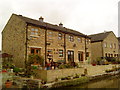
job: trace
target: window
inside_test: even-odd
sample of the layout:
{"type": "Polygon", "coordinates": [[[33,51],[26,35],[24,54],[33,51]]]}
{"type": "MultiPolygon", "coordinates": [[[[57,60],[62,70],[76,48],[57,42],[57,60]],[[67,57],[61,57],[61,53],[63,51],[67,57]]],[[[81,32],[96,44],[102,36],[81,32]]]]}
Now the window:
{"type": "Polygon", "coordinates": [[[82,44],[82,38],[78,38],[78,42],[81,42],[82,44]]]}
{"type": "Polygon", "coordinates": [[[90,44],[91,42],[91,40],[90,39],[86,39],[86,44],[90,44]]]}
{"type": "Polygon", "coordinates": [[[116,49],[116,44],[114,42],[114,49],[116,49]]]}
{"type": "Polygon", "coordinates": [[[86,57],[89,57],[89,52],[87,52],[86,55],[86,57]]]}
{"type": "Polygon", "coordinates": [[[107,57],[107,53],[105,53],[105,57],[107,57]]]}
{"type": "Polygon", "coordinates": [[[52,37],[52,32],[48,32],[48,37],[52,37]]]}
{"type": "Polygon", "coordinates": [[[34,49],[31,49],[31,54],[34,54],[34,49]]]}
{"type": "Polygon", "coordinates": [[[61,41],[62,37],[62,33],[59,33],[58,35],[58,39],[60,39],[61,41]]]}
{"type": "Polygon", "coordinates": [[[59,57],[63,57],[63,50],[59,49],[59,57]]]}
{"type": "Polygon", "coordinates": [[[113,57],[113,54],[111,54],[111,57],[113,57]]]}
{"type": "Polygon", "coordinates": [[[40,55],[40,48],[31,48],[31,54],[40,55]]]}
{"type": "Polygon", "coordinates": [[[48,49],[47,52],[47,54],[48,58],[53,57],[53,50],[52,49],[48,49]]]}
{"type": "Polygon", "coordinates": [[[74,41],[74,37],[73,36],[69,36],[69,41],[73,42],[74,41]]]}
{"type": "Polygon", "coordinates": [[[107,48],[107,43],[104,43],[104,47],[107,48]]]}
{"type": "Polygon", "coordinates": [[[111,43],[110,46],[111,49],[113,47],[111,43]]]}
{"type": "Polygon", "coordinates": [[[36,28],[31,28],[31,35],[36,35],[37,37],[38,33],[38,29],[36,28]]]}

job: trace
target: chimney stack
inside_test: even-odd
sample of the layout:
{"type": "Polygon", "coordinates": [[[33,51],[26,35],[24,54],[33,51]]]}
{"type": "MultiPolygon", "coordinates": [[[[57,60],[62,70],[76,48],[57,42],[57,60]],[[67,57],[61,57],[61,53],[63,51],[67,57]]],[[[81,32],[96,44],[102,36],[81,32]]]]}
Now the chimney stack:
{"type": "Polygon", "coordinates": [[[43,22],[44,18],[41,16],[39,19],[40,22],[43,22]]]}
{"type": "Polygon", "coordinates": [[[63,24],[61,23],[58,25],[61,27],[63,27],[63,24]]]}

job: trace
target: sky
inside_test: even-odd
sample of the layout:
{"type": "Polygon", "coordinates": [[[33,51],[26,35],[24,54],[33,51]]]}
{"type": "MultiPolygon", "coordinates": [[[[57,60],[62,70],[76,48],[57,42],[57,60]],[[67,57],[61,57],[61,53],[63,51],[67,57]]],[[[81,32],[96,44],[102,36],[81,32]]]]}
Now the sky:
{"type": "MultiPolygon", "coordinates": [[[[118,35],[118,4],[119,0],[0,0],[0,31],[2,32],[12,13],[18,14],[31,18],[36,19],[38,20],[41,15],[44,19],[44,21],[53,24],[57,24],[57,26],[60,22],[63,23],[63,26],[71,29],[76,30],[82,33],[87,35],[94,34],[106,31],[113,31],[117,37],[118,35]]],[[[1,49],[1,39],[2,35],[0,35],[0,51],[1,49]]]]}

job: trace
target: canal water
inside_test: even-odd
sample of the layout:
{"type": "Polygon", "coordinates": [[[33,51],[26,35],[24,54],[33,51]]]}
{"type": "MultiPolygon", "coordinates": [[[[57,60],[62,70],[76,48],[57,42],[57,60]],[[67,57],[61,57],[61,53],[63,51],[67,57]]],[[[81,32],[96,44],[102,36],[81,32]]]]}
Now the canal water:
{"type": "Polygon", "coordinates": [[[118,76],[112,76],[108,78],[105,78],[101,80],[95,80],[88,83],[76,86],[71,87],[74,88],[119,88],[120,90],[120,75],[116,75],[118,76]]]}

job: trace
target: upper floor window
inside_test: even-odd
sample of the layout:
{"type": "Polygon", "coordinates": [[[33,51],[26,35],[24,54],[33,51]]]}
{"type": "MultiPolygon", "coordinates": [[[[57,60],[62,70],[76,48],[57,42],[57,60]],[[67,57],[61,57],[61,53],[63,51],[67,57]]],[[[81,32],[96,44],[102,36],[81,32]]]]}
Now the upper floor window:
{"type": "Polygon", "coordinates": [[[74,41],[74,37],[73,36],[69,36],[69,41],[73,42],[74,41]]]}
{"type": "Polygon", "coordinates": [[[110,47],[111,49],[113,47],[111,42],[110,47]]]}
{"type": "Polygon", "coordinates": [[[82,44],[82,38],[78,38],[78,42],[81,42],[82,44]]]}
{"type": "Polygon", "coordinates": [[[62,33],[58,33],[58,39],[60,39],[61,41],[62,37],[62,33]]]}
{"type": "Polygon", "coordinates": [[[37,37],[38,33],[38,29],[36,28],[31,28],[31,35],[36,35],[37,37]]]}
{"type": "Polygon", "coordinates": [[[90,39],[86,39],[86,43],[89,44],[90,44],[91,40],[90,42],[90,39]]]}
{"type": "Polygon", "coordinates": [[[107,43],[104,43],[104,47],[107,48],[107,43]]]}
{"type": "Polygon", "coordinates": [[[52,32],[48,32],[48,37],[52,37],[52,32]]]}

